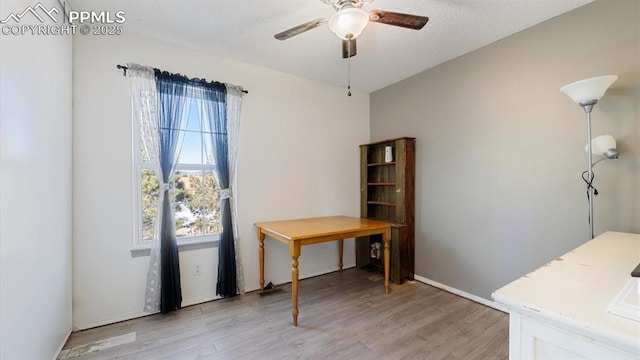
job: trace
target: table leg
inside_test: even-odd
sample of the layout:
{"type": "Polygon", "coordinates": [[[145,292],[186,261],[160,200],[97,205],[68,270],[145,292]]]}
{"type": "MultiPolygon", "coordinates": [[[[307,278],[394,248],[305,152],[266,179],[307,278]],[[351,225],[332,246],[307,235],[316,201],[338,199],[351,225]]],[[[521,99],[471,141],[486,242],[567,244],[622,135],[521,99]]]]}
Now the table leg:
{"type": "Polygon", "coordinates": [[[264,292],[264,286],[265,282],[264,277],[264,244],[265,234],[262,232],[260,228],[258,228],[259,250],[259,256],[260,278],[260,290],[264,292]]]}
{"type": "Polygon", "coordinates": [[[341,239],[342,240],[338,240],[339,248],[339,271],[342,272],[343,270],[343,251],[344,247],[343,246],[343,240],[341,239]]]}
{"type": "Polygon", "coordinates": [[[390,258],[390,251],[391,229],[387,227],[383,235],[384,247],[384,273],[385,293],[389,295],[389,280],[390,258]]]}
{"type": "Polygon", "coordinates": [[[298,267],[298,259],[300,255],[300,243],[290,244],[290,254],[292,258],[292,309],[293,325],[296,326],[298,325],[298,287],[299,270],[298,267]]]}

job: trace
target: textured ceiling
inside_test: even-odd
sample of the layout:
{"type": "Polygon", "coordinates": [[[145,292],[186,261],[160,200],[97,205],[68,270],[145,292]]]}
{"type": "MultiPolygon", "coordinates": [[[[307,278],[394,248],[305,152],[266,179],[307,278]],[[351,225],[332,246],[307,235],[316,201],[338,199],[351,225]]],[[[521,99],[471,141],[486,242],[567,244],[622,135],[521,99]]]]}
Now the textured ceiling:
{"type": "MultiPolygon", "coordinates": [[[[333,9],[319,0],[246,0],[242,1],[222,0],[71,0],[74,10],[122,10],[126,12],[124,31],[176,44],[252,64],[340,86],[347,86],[347,60],[341,58],[341,42],[326,25],[283,41],[273,39],[274,34],[299,24],[321,17],[330,17],[333,9]]],[[[472,51],[541,22],[588,3],[594,0],[377,0],[366,6],[365,10],[379,9],[428,16],[430,20],[423,30],[417,31],[371,22],[358,39],[358,55],[351,59],[351,88],[366,92],[375,91],[456,57],[472,51]]]]}

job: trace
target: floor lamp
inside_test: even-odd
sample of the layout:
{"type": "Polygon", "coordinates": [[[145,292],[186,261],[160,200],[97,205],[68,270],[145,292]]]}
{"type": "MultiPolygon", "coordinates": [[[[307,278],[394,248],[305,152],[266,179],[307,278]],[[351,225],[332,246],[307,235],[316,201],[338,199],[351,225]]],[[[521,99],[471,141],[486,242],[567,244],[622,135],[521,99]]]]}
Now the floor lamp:
{"type": "MultiPolygon", "coordinates": [[[[594,188],[592,187],[593,175],[593,164],[592,160],[593,148],[591,133],[591,112],[595,104],[600,100],[611,84],[617,80],[617,76],[613,75],[595,77],[575,82],[562,87],[560,91],[568,96],[583,108],[586,114],[587,124],[587,142],[588,164],[587,191],[589,203],[589,227],[591,240],[594,238],[593,205],[594,188]]],[[[617,157],[617,152],[614,156],[617,157]]]]}

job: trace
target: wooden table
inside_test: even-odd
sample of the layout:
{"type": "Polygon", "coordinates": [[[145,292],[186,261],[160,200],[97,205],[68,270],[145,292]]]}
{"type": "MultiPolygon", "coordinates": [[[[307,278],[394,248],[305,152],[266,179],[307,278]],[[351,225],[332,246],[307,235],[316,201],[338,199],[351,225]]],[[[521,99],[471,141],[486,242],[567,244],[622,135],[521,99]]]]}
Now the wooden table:
{"type": "Polygon", "coordinates": [[[342,272],[343,260],[343,239],[379,234],[383,234],[384,250],[385,293],[389,294],[389,265],[390,259],[389,246],[392,223],[344,216],[331,216],[314,218],[255,223],[258,232],[260,269],[260,283],[261,291],[264,291],[264,243],[265,235],[280,241],[288,245],[292,262],[292,307],[293,325],[297,327],[298,307],[298,283],[299,269],[298,259],[301,253],[301,246],[339,240],[339,267],[342,272]]]}

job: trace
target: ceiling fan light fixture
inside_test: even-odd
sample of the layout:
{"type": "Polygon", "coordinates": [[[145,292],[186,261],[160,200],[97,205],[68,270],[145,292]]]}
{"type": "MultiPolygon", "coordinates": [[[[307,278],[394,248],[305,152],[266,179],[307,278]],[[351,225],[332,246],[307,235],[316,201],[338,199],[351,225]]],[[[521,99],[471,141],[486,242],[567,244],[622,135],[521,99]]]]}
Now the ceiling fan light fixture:
{"type": "Polygon", "coordinates": [[[334,14],[329,20],[329,28],[340,38],[345,40],[354,39],[360,35],[368,23],[369,21],[369,14],[360,8],[350,7],[342,9],[334,14]]]}

